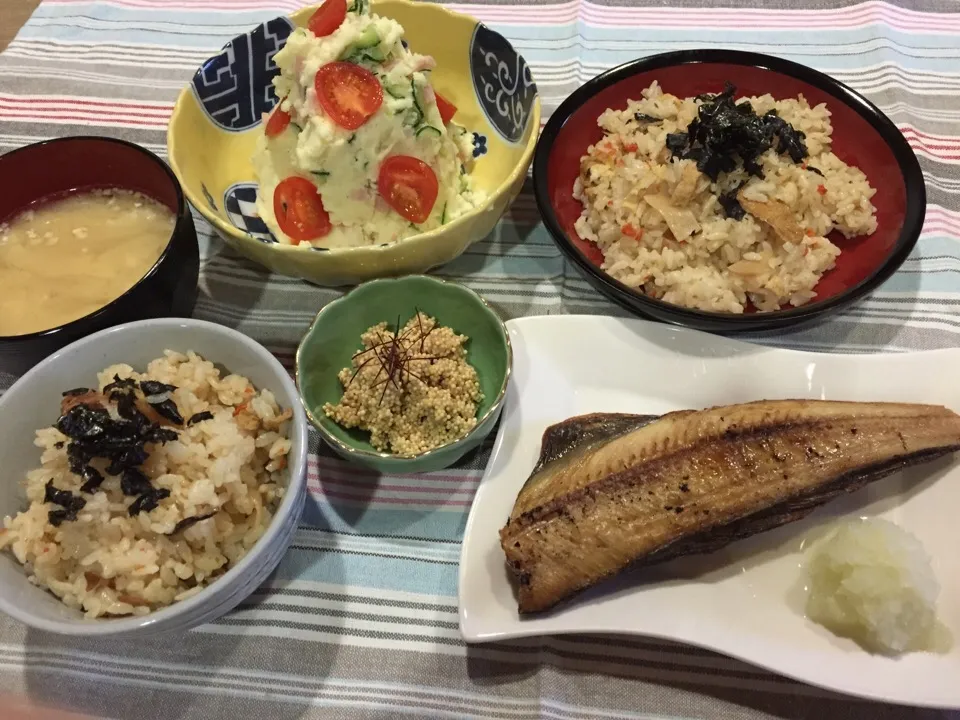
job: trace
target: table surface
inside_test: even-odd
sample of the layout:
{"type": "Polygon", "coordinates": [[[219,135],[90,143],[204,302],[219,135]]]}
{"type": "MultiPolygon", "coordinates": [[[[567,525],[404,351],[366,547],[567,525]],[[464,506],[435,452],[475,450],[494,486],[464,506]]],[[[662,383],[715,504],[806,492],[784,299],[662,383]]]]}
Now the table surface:
{"type": "MultiPolygon", "coordinates": [[[[270,582],[228,617],[179,637],[131,643],[79,642],[33,631],[0,618],[0,694],[106,718],[173,719],[413,717],[604,718],[764,718],[933,719],[960,715],[876,705],[809,688],[712,653],[645,639],[566,637],[466,647],[457,630],[457,563],[467,511],[489,454],[490,442],[451,471],[430,476],[378,477],[349,468],[321,449],[314,436],[310,466],[310,497],[294,544],[270,582]]],[[[756,340],[781,346],[828,351],[864,352],[957,346],[960,335],[960,142],[956,130],[960,115],[960,2],[949,0],[848,3],[843,0],[725,0],[726,10],[706,9],[711,0],[490,1],[458,6],[506,35],[531,63],[548,115],[579,84],[610,66],[654,52],[711,45],[773,53],[825,70],[863,92],[898,124],[917,151],[927,179],[929,206],[921,242],[901,271],[868,300],[825,326],[756,340]]],[[[127,138],[163,155],[167,117],[177,93],[202,61],[236,33],[301,4],[295,0],[44,0],[0,58],[0,153],[48,137],[94,133],[127,138]]],[[[596,296],[556,250],[539,221],[528,186],[493,235],[438,272],[481,291],[504,317],[578,312],[620,315],[620,311],[596,296]]],[[[198,216],[204,260],[196,316],[237,327],[262,342],[286,363],[317,309],[339,294],[268,273],[224,248],[198,216]]],[[[20,1],[1,0],[0,18],[20,1]]]]}
{"type": "Polygon", "coordinates": [[[2,51],[14,37],[20,28],[38,6],[40,0],[5,0],[0,6],[0,51],[2,51]]]}

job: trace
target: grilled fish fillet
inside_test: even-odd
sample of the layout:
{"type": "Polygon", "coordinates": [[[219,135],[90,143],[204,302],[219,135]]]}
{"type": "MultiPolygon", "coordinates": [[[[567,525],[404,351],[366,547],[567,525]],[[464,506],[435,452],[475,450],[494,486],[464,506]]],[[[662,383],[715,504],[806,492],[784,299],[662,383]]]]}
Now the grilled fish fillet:
{"type": "Polygon", "coordinates": [[[960,450],[960,416],[945,407],[926,405],[787,400],[756,402],[697,411],[674,412],[660,417],[617,414],[596,414],[572,418],[546,429],[539,462],[518,495],[507,525],[500,532],[501,545],[518,583],[520,613],[540,612],[634,563],[654,563],[687,554],[713,551],[731,542],[802,518],[817,506],[904,467],[960,450]]]}

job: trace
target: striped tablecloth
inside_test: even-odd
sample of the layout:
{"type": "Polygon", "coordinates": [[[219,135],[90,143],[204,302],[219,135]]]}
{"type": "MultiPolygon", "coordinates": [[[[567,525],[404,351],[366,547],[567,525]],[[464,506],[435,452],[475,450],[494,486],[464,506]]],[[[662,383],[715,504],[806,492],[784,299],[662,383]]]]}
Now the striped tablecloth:
{"type": "MultiPolygon", "coordinates": [[[[447,473],[415,477],[374,476],[346,466],[319,448],[314,437],[307,508],[293,546],[270,583],[233,614],[181,637],[135,643],[77,642],[32,631],[0,618],[0,691],[109,718],[289,719],[330,717],[635,718],[946,718],[948,714],[880,706],[830,695],[704,651],[640,639],[569,637],[466,648],[457,629],[457,563],[467,511],[489,453],[489,445],[447,473]]],[[[919,246],[899,273],[863,304],[826,326],[758,341],[809,349],[859,352],[954,346],[960,339],[960,4],[954,0],[846,3],[842,0],[723,0],[726,9],[709,9],[714,0],[587,1],[493,0],[457,7],[505,34],[531,63],[548,114],[570,91],[609,66],[651,53],[704,46],[739,48],[781,55],[828,72],[866,94],[898,124],[919,154],[928,184],[929,210],[919,246]]],[[[0,152],[41,139],[73,134],[122,136],[163,155],[167,120],[177,93],[201,61],[227,40],[261,21],[297,8],[298,0],[45,0],[0,59],[0,152]]],[[[557,252],[538,219],[532,194],[525,192],[493,235],[439,272],[481,291],[505,317],[578,312],[617,314],[621,311],[596,296],[557,252]]],[[[225,249],[200,220],[203,266],[197,316],[240,328],[289,362],[297,341],[318,308],[336,294],[266,272],[225,249]]]]}

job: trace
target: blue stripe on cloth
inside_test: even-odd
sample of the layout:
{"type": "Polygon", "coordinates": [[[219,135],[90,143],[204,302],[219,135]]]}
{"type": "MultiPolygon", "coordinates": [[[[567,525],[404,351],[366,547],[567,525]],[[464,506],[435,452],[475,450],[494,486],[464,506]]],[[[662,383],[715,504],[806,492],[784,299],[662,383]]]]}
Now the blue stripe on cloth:
{"type": "Polygon", "coordinates": [[[308,496],[301,522],[305,526],[349,534],[372,535],[387,535],[435,540],[459,541],[462,537],[467,515],[467,508],[460,508],[444,511],[435,508],[427,510],[411,510],[377,507],[373,508],[357,503],[333,503],[308,496]]]}
{"type": "Polygon", "coordinates": [[[304,550],[292,547],[285,555],[276,572],[278,578],[284,580],[300,580],[408,592],[422,592],[428,587],[431,593],[452,596],[456,596],[458,579],[457,565],[418,561],[393,557],[379,557],[371,555],[355,556],[332,550],[304,550]]]}

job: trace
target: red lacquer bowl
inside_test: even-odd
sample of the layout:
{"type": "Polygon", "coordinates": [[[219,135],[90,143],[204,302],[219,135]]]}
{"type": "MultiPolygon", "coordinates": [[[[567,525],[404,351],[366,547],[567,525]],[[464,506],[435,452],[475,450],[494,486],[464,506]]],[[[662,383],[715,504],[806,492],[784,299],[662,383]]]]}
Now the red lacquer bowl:
{"type": "Polygon", "coordinates": [[[534,159],[535,195],[544,223],[563,253],[598,291],[638,315],[714,332],[729,333],[777,329],[821,319],[858,301],[890,277],[910,254],[920,234],[927,205],[922,171],[912,149],[895,125],[873,104],[843,84],[819,72],[789,61],[760,54],[723,50],[694,50],[660,54],[620,66],[594,78],[567,98],[552,115],[542,133],[534,159]],[[878,230],[870,236],[848,240],[836,233],[830,238],[842,249],[835,268],[826,273],[816,287],[817,298],[804,306],[769,312],[747,312],[741,315],[693,310],[652,299],[612,278],[600,269],[603,257],[598,247],[579,238],[574,228],[583,206],[571,195],[581,156],[603,136],[596,119],[607,108],[625,109],[628,99],[636,99],[655,79],[666,92],[682,97],[720,92],[728,80],[737,87],[737,97],[770,94],[779,99],[804,95],[812,106],[824,102],[832,114],[834,153],[845,162],[861,169],[877,192],[872,201],[877,208],[878,230]]]}
{"type": "Polygon", "coordinates": [[[198,240],[191,213],[176,177],[163,160],[146,149],[119,139],[90,136],[76,136],[35,143],[0,156],[0,176],[4,181],[0,202],[0,223],[33,206],[79,190],[99,188],[119,188],[141,192],[165,205],[175,214],[176,222],[168,244],[154,266],[125,293],[94,313],[57,327],[24,335],[0,336],[0,373],[15,375],[23,373],[49,354],[82,337],[112,326],[136,320],[161,317],[190,317],[197,299],[199,263],[198,240]]]}

